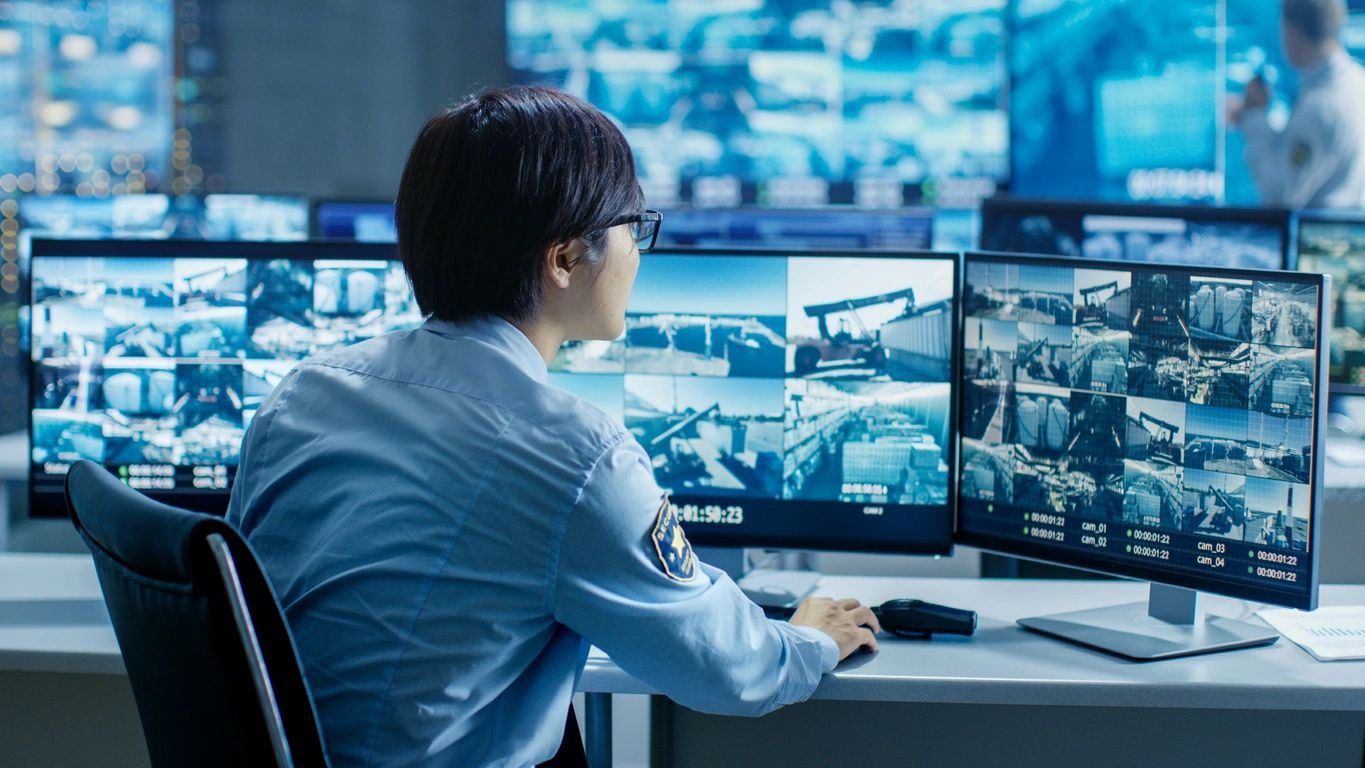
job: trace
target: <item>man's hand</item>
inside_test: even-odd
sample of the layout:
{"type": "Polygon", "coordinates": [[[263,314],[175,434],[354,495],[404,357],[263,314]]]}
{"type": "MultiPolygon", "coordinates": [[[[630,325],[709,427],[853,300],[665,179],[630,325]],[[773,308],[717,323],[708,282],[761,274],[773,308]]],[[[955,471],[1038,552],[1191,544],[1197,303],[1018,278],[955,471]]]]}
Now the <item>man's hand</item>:
{"type": "Polygon", "coordinates": [[[870,608],[862,606],[854,599],[835,600],[822,597],[811,597],[801,603],[789,621],[789,624],[807,626],[820,630],[834,639],[839,649],[839,657],[841,661],[860,648],[874,652],[878,649],[875,634],[880,631],[879,621],[870,608]]]}
{"type": "Polygon", "coordinates": [[[1239,103],[1233,103],[1228,110],[1229,122],[1234,125],[1238,124],[1247,112],[1264,109],[1268,107],[1271,97],[1271,89],[1267,82],[1262,78],[1258,76],[1249,81],[1245,92],[1239,103]]]}
{"type": "Polygon", "coordinates": [[[1265,80],[1258,76],[1249,82],[1244,95],[1242,109],[1243,111],[1265,109],[1269,104],[1271,97],[1271,89],[1265,80]]]}

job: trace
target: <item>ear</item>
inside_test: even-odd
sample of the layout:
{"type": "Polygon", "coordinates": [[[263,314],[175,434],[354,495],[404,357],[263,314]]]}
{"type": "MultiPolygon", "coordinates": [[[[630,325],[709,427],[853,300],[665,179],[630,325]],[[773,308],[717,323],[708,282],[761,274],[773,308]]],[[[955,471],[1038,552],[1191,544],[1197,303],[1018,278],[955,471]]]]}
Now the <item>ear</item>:
{"type": "Polygon", "coordinates": [[[549,285],[563,289],[569,287],[572,271],[585,254],[587,246],[581,238],[574,239],[554,244],[545,251],[543,264],[544,276],[549,285]]]}

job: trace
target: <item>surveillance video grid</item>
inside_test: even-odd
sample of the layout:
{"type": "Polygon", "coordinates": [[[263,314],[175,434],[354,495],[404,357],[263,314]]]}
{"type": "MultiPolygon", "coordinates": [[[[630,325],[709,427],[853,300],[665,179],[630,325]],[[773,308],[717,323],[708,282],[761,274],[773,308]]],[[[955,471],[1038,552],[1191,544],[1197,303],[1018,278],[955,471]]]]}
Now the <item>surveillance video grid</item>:
{"type": "Polygon", "coordinates": [[[841,504],[887,508],[947,508],[952,421],[953,268],[952,258],[746,255],[661,253],[644,256],[627,311],[626,328],[621,340],[567,344],[551,366],[551,383],[594,404],[624,424],[651,456],[656,479],[670,494],[706,502],[681,506],[688,522],[741,523],[743,517],[724,510],[761,508],[764,502],[786,502],[779,514],[791,516],[793,506],[841,504]]]}
{"type": "Polygon", "coordinates": [[[234,473],[243,432],[269,391],[304,357],[386,332],[421,324],[400,263],[387,261],[265,260],[222,258],[51,257],[33,261],[32,358],[34,362],[32,458],[36,483],[60,480],[69,464],[82,458],[104,463],[141,490],[226,490],[234,473]]]}
{"type": "Polygon", "coordinates": [[[1117,570],[1134,568],[1238,583],[1249,589],[1301,590],[1307,577],[1318,348],[1319,288],[1316,278],[1289,273],[1253,278],[1231,271],[1152,266],[1059,267],[1045,258],[968,255],[963,300],[966,311],[961,416],[961,529],[986,537],[1006,552],[1012,545],[1056,560],[1117,570]]]}
{"type": "Polygon", "coordinates": [[[978,199],[1008,177],[1008,131],[1005,114],[1003,0],[930,0],[914,3],[778,2],[715,2],[565,3],[542,0],[507,1],[508,58],[515,81],[564,87],[603,109],[619,123],[635,151],[645,191],[659,204],[689,203],[702,207],[822,205],[837,202],[891,208],[922,199],[947,196],[955,185],[978,199]]]}
{"type": "MultiPolygon", "coordinates": [[[[1365,388],[1365,219],[1316,218],[1307,214],[1299,221],[1298,266],[1301,271],[1326,273],[1333,277],[1330,379],[1334,385],[1344,385],[1350,388],[1365,388]]],[[[1362,28],[1365,28],[1365,13],[1361,13],[1362,28]]]]}

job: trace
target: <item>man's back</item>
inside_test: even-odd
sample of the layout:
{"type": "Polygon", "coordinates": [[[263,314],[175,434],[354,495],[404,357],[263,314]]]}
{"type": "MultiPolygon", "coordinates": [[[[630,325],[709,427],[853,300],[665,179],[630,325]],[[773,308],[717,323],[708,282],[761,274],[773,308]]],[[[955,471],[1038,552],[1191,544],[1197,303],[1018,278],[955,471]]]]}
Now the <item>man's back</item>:
{"type": "MultiPolygon", "coordinates": [[[[602,416],[528,375],[506,351],[444,325],[431,324],[415,331],[395,333],[305,363],[279,387],[256,417],[243,450],[241,481],[235,488],[230,513],[265,563],[298,641],[331,751],[342,764],[415,763],[457,741],[461,755],[489,755],[495,744],[468,743],[469,737],[530,745],[559,737],[582,647],[578,636],[554,622],[550,600],[555,537],[593,460],[609,442],[625,437],[602,416]],[[526,674],[540,664],[560,670],[557,674],[526,674]],[[415,744],[428,744],[432,754],[410,753],[415,744]],[[533,732],[507,730],[519,723],[533,732]]],[[[504,323],[492,333],[517,333],[504,323]]]]}
{"type": "Polygon", "coordinates": [[[334,764],[528,765],[550,758],[559,743],[572,690],[590,641],[605,649],[623,669],[687,706],[704,711],[757,715],[807,697],[838,658],[839,646],[821,630],[768,621],[723,573],[695,562],[670,505],[654,481],[648,458],[634,438],[600,411],[546,384],[546,364],[529,340],[505,320],[491,318],[457,325],[438,321],[306,361],[271,394],[248,429],[229,513],[261,558],[293,629],[334,764]],[[652,539],[660,530],[670,533],[667,548],[652,539]]]}

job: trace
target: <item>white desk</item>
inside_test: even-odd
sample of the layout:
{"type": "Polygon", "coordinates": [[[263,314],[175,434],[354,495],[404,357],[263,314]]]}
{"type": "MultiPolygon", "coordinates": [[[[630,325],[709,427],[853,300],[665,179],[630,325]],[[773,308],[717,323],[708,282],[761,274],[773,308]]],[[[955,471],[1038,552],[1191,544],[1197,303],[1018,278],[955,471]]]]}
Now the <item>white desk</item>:
{"type": "MultiPolygon", "coordinates": [[[[853,657],[827,677],[813,699],[853,702],[1246,710],[1365,712],[1365,662],[1322,664],[1285,639],[1270,647],[1144,664],[1131,663],[1026,632],[1012,623],[1018,617],[1145,599],[1145,585],[1126,582],[1025,581],[825,577],[820,592],[874,603],[898,596],[911,596],[977,610],[982,618],[973,638],[941,638],[928,642],[882,637],[878,655],[853,657]]],[[[122,664],[89,558],[81,555],[0,554],[0,673],[80,673],[103,676],[124,674],[122,664]]],[[[603,693],[654,693],[594,650],[578,687],[592,697],[588,722],[591,728],[604,703],[603,693]]],[[[1365,603],[1365,586],[1330,586],[1323,589],[1323,605],[1365,603]]],[[[1221,598],[1206,598],[1206,609],[1233,617],[1250,612],[1252,605],[1221,598]]],[[[0,732],[0,765],[6,740],[0,732]]]]}

